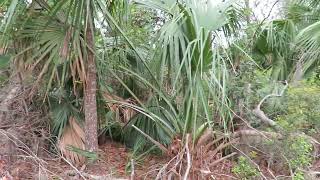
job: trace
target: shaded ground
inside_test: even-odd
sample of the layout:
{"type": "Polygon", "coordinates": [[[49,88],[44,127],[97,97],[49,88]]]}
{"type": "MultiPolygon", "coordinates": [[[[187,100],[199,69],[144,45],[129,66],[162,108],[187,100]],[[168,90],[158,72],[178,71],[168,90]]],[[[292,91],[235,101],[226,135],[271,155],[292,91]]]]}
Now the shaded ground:
{"type": "MultiPolygon", "coordinates": [[[[130,168],[128,165],[128,172],[126,172],[126,168],[130,159],[130,154],[129,150],[125,148],[125,146],[117,142],[107,141],[104,145],[100,146],[100,158],[97,162],[83,170],[82,167],[72,167],[67,163],[59,158],[43,158],[38,160],[43,163],[35,164],[33,157],[21,156],[16,162],[12,163],[8,157],[3,157],[0,161],[0,170],[1,180],[12,179],[16,180],[31,179],[42,177],[45,179],[55,179],[59,178],[68,179],[81,179],[76,169],[84,173],[84,177],[88,179],[103,178],[111,178],[130,179],[130,168]]],[[[161,166],[161,162],[165,163],[167,159],[157,156],[148,156],[143,163],[135,164],[135,175],[136,179],[142,179],[142,177],[148,175],[154,177],[155,173],[147,172],[156,166],[161,166]]]]}
{"type": "MultiPolygon", "coordinates": [[[[59,158],[45,158],[39,159],[40,164],[36,164],[33,157],[29,158],[26,156],[21,156],[15,163],[10,163],[10,161],[0,160],[0,172],[2,179],[0,180],[8,180],[12,179],[16,180],[33,179],[81,179],[81,176],[78,174],[76,169],[71,167],[69,164],[59,158]]],[[[77,168],[86,179],[107,179],[112,177],[114,179],[131,179],[131,167],[129,165],[131,153],[125,146],[117,142],[107,141],[104,145],[100,146],[101,151],[99,161],[84,170],[77,166],[77,168]]],[[[163,156],[149,155],[139,162],[135,162],[134,169],[134,179],[154,179],[156,176],[160,168],[170,160],[168,158],[163,156]]],[[[225,179],[232,179],[230,174],[230,163],[222,162],[212,175],[222,180],[225,179]]]]}
{"type": "MultiPolygon", "coordinates": [[[[130,170],[132,169],[128,165],[131,155],[130,150],[123,145],[119,143],[111,141],[107,141],[104,145],[100,146],[101,151],[100,154],[100,159],[93,165],[84,170],[79,167],[76,168],[82,173],[77,173],[77,170],[59,158],[48,157],[48,158],[35,159],[36,157],[21,155],[14,158],[18,159],[13,163],[6,157],[0,157],[0,168],[1,180],[13,180],[36,179],[64,179],[68,180],[77,179],[81,179],[82,175],[86,179],[131,179],[132,176],[130,170]]],[[[141,161],[135,162],[134,171],[134,179],[155,179],[160,168],[169,161],[170,158],[152,155],[149,155],[141,161]]],[[[221,180],[238,179],[230,172],[235,162],[226,160],[217,165],[215,169],[211,169],[210,175],[216,179],[221,180]]],[[[318,160],[313,162],[312,171],[320,171],[320,161],[318,160]]],[[[259,164],[262,171],[267,177],[269,179],[275,179],[268,175],[268,168],[262,164],[259,164]]],[[[276,175],[277,175],[277,172],[272,172],[276,175]]]]}

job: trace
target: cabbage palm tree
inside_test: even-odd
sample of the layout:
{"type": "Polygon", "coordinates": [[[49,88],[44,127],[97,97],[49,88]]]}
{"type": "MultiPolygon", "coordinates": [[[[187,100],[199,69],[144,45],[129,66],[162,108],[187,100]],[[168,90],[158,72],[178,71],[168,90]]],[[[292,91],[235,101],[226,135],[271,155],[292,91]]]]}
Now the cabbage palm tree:
{"type": "Polygon", "coordinates": [[[163,11],[166,17],[166,22],[160,30],[153,53],[150,59],[143,60],[145,69],[122,68],[123,72],[141,83],[149,92],[145,93],[149,98],[147,102],[143,102],[138,95],[132,92],[132,96],[139,102],[137,106],[126,104],[140,112],[129,124],[134,128],[130,132],[131,137],[135,130],[147,137],[157,141],[166,146],[170,144],[173,138],[177,136],[183,138],[188,134],[192,134],[192,141],[195,142],[197,138],[203,134],[203,130],[222,125],[222,130],[227,130],[227,126],[231,119],[230,102],[228,98],[228,80],[230,61],[225,49],[223,48],[221,39],[226,39],[240,26],[237,19],[233,18],[236,11],[234,1],[214,2],[216,1],[196,1],[188,0],[181,2],[170,0],[161,1],[153,0],[135,0],[134,2],[144,7],[163,11]],[[208,22],[208,18],[215,20],[208,22]]]}
{"type": "MultiPolygon", "coordinates": [[[[151,51],[152,55],[147,57],[124,35],[124,39],[128,44],[141,68],[129,67],[119,67],[110,71],[124,86],[138,102],[138,107],[128,103],[123,103],[141,113],[130,124],[135,129],[160,141],[165,137],[164,144],[168,145],[174,136],[185,136],[192,133],[194,143],[202,133],[204,129],[216,127],[226,131],[232,117],[230,109],[230,100],[228,96],[228,78],[231,67],[230,60],[222,44],[231,37],[239,26],[235,13],[237,13],[235,1],[202,1],[186,0],[181,2],[173,0],[136,0],[135,3],[158,10],[162,10],[167,21],[161,28],[155,43],[156,48],[151,51]],[[152,93],[147,102],[139,99],[114,71],[121,69],[122,73],[135,79],[152,93]],[[208,21],[208,17],[213,20],[208,21]]],[[[98,47],[94,40],[98,38],[107,41],[106,35],[114,39],[114,33],[110,33],[110,27],[116,28],[120,34],[125,34],[116,22],[121,21],[121,15],[116,21],[110,13],[119,13],[116,9],[122,9],[126,7],[127,1],[79,0],[55,1],[34,0],[31,5],[21,0],[7,1],[1,5],[5,6],[6,15],[1,26],[2,40],[2,46],[16,51],[11,52],[22,73],[27,67],[34,71],[35,79],[33,91],[39,90],[42,84],[46,87],[44,91],[45,98],[53,91],[58,94],[68,94],[71,90],[74,97],[84,97],[86,149],[90,151],[97,151],[97,120],[96,91],[97,87],[96,66],[97,59],[104,60],[96,50],[98,47]]]]}
{"type": "MultiPolygon", "coordinates": [[[[320,9],[320,2],[313,0],[301,0],[297,2],[297,5],[304,8],[304,11],[299,15],[302,26],[301,30],[297,36],[297,48],[300,54],[299,59],[299,63],[296,69],[296,74],[301,75],[310,73],[318,67],[320,62],[319,60],[320,54],[319,55],[320,45],[319,37],[320,29],[320,17],[318,13],[320,9]]],[[[296,78],[301,79],[301,76],[296,78]]]]}
{"type": "Polygon", "coordinates": [[[320,6],[318,1],[312,0],[292,0],[287,2],[286,6],[284,8],[285,12],[285,16],[281,19],[272,20],[268,22],[264,22],[259,32],[255,43],[254,52],[265,56],[264,61],[260,61],[266,68],[271,69],[271,75],[273,79],[289,79],[296,80],[301,79],[303,75],[313,70],[317,65],[318,54],[317,53],[319,46],[317,39],[317,25],[320,19],[318,12],[320,6]]]}

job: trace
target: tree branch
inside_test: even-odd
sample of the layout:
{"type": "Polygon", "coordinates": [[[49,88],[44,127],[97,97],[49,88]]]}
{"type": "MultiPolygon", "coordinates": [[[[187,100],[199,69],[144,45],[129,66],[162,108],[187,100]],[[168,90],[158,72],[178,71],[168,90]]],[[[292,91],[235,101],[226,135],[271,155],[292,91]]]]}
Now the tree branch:
{"type": "Polygon", "coordinates": [[[274,97],[279,97],[283,96],[284,93],[288,86],[288,82],[286,81],[285,80],[285,85],[281,92],[278,94],[272,93],[274,94],[270,94],[264,97],[259,103],[253,111],[253,114],[257,117],[264,123],[270,126],[275,126],[276,124],[276,122],[271,119],[261,110],[261,106],[264,102],[265,101],[269,98],[274,97]]]}
{"type": "Polygon", "coordinates": [[[191,161],[191,157],[189,149],[189,134],[187,134],[186,137],[186,146],[185,144],[187,159],[187,166],[186,171],[184,175],[183,180],[187,180],[188,178],[189,173],[191,168],[192,163],[191,161]]]}

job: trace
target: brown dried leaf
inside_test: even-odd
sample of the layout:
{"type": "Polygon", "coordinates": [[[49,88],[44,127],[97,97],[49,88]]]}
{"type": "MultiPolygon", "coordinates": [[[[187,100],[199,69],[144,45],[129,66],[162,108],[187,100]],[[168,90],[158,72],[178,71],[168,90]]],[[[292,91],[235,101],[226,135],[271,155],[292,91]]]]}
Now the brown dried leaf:
{"type": "Polygon", "coordinates": [[[85,149],[85,145],[84,141],[85,137],[84,132],[73,117],[70,117],[69,121],[69,125],[65,127],[65,128],[58,143],[58,147],[65,158],[72,163],[78,166],[82,165],[85,161],[85,157],[75,152],[71,151],[67,149],[68,146],[72,146],[76,148],[84,150],[85,149]]]}

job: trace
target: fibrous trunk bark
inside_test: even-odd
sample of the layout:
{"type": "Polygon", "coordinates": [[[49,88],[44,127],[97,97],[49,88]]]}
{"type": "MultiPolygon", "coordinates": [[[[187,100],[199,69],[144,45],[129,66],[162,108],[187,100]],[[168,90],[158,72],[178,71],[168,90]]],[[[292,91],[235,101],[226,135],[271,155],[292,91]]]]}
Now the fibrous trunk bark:
{"type": "Polygon", "coordinates": [[[295,68],[296,68],[294,73],[293,75],[292,84],[295,86],[299,84],[299,81],[301,81],[303,77],[303,62],[301,57],[297,63],[295,68]]]}
{"type": "Polygon", "coordinates": [[[85,35],[87,46],[87,71],[86,82],[84,102],[85,120],[85,146],[87,151],[93,152],[97,152],[98,148],[97,124],[97,108],[96,95],[97,85],[96,68],[94,52],[94,30],[93,25],[92,12],[90,12],[91,6],[91,1],[86,1],[89,3],[86,7],[86,13],[87,17],[86,26],[86,37],[85,35]]]}

